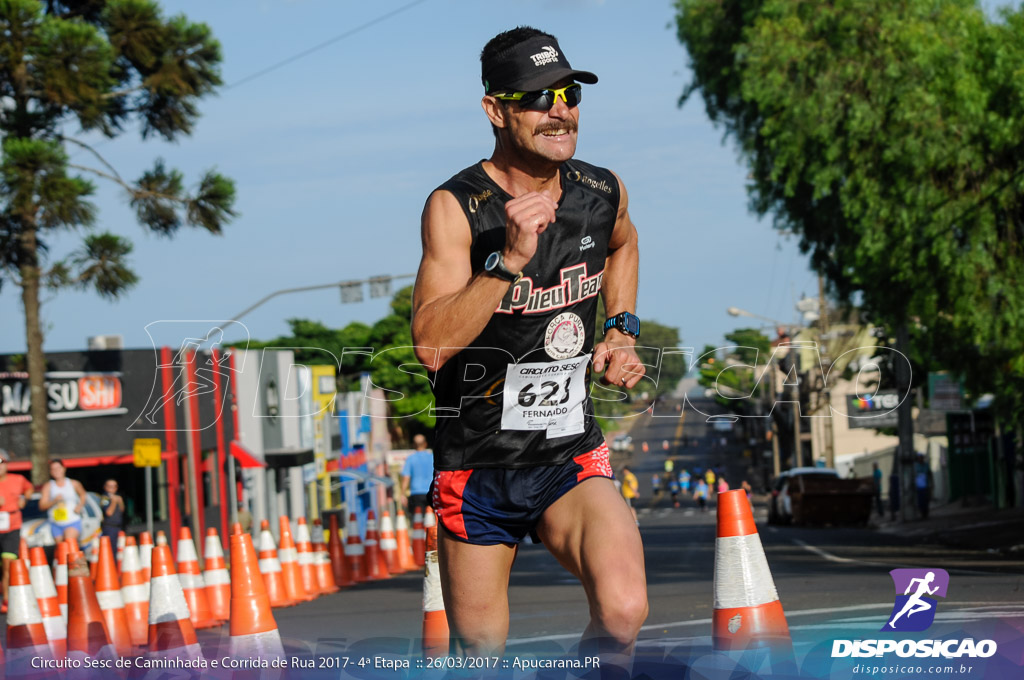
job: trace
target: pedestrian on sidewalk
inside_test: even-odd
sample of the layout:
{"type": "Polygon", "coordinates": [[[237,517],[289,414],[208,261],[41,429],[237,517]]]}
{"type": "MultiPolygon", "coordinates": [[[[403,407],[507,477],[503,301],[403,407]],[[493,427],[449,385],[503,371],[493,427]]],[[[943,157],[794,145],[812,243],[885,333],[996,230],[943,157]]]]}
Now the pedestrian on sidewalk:
{"type": "Polygon", "coordinates": [[[0,447],[0,559],[2,559],[2,606],[0,606],[0,613],[6,613],[11,562],[18,558],[22,520],[22,510],[26,503],[26,499],[33,491],[33,486],[24,476],[6,472],[10,454],[0,447]]]}
{"type": "Polygon", "coordinates": [[[403,494],[407,497],[408,512],[411,516],[416,508],[425,508],[428,502],[428,493],[434,474],[434,455],[432,450],[428,448],[427,438],[421,434],[416,434],[413,439],[415,452],[407,458],[403,467],[401,479],[403,494]]]}
{"type": "Polygon", "coordinates": [[[877,462],[872,462],[872,474],[874,486],[874,496],[876,511],[880,516],[884,516],[884,507],[882,501],[882,488],[883,474],[877,462]]]}
{"type": "Polygon", "coordinates": [[[125,504],[123,499],[117,492],[119,487],[117,480],[109,479],[104,482],[103,491],[100,500],[102,515],[101,527],[102,535],[109,537],[113,546],[117,545],[118,533],[124,530],[124,522],[125,504]]]}
{"type": "Polygon", "coordinates": [[[900,508],[900,480],[895,468],[889,478],[889,500],[891,517],[891,521],[895,521],[898,512],[900,508]]]}
{"type": "Polygon", "coordinates": [[[915,475],[915,486],[918,508],[922,519],[928,519],[931,494],[933,483],[933,476],[924,454],[918,454],[917,460],[914,467],[915,475]]]}

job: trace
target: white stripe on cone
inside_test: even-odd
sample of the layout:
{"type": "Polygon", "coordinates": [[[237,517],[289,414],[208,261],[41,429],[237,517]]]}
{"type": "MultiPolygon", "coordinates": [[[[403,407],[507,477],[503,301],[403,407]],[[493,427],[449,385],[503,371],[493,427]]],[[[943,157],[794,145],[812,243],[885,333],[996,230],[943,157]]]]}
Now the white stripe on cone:
{"type": "Polygon", "coordinates": [[[31,585],[12,586],[9,587],[8,596],[9,607],[7,617],[7,623],[8,627],[32,624],[42,623],[42,619],[33,589],[31,585]]]}
{"type": "Polygon", "coordinates": [[[275,629],[268,631],[244,635],[230,636],[229,651],[230,656],[237,658],[260,659],[268,659],[272,657],[281,658],[285,657],[279,630],[275,629]]]}
{"type": "Polygon", "coordinates": [[[120,590],[110,590],[108,591],[96,591],[96,596],[101,610],[107,611],[108,610],[123,608],[124,604],[120,590]]]}
{"type": "Polygon", "coordinates": [[[259,567],[261,574],[265,574],[278,573],[282,571],[279,561],[275,558],[265,558],[259,560],[259,567]]]}
{"type": "Polygon", "coordinates": [[[57,594],[55,586],[50,576],[50,571],[48,565],[40,565],[30,567],[29,571],[31,583],[37,599],[56,598],[57,594]]]}
{"type": "Polygon", "coordinates": [[[444,605],[441,587],[439,566],[438,561],[438,553],[434,551],[426,553],[425,562],[425,575],[423,589],[423,612],[429,612],[440,611],[444,610],[444,605]]]}
{"type": "Polygon", "coordinates": [[[755,533],[746,536],[720,537],[716,539],[715,551],[714,594],[714,609],[726,609],[757,606],[773,602],[779,599],[759,536],[755,533]]]}
{"type": "Polygon", "coordinates": [[[151,604],[149,612],[149,625],[190,619],[190,612],[179,581],[176,574],[151,578],[151,604]]]}
{"type": "Polygon", "coordinates": [[[125,604],[131,604],[143,602],[148,602],[147,586],[143,584],[122,586],[121,591],[122,599],[125,604]]]}
{"type": "Polygon", "coordinates": [[[226,569],[220,569],[209,570],[203,575],[206,587],[213,586],[230,585],[230,579],[226,569]]]}

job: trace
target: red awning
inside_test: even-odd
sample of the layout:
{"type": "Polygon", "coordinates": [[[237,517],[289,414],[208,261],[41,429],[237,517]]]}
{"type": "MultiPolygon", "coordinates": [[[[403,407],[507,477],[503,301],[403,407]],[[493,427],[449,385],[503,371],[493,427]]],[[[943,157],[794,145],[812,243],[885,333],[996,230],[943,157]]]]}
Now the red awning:
{"type": "Polygon", "coordinates": [[[234,440],[230,442],[230,452],[232,456],[238,460],[242,468],[262,468],[267,466],[263,463],[253,456],[240,442],[234,440]]]}

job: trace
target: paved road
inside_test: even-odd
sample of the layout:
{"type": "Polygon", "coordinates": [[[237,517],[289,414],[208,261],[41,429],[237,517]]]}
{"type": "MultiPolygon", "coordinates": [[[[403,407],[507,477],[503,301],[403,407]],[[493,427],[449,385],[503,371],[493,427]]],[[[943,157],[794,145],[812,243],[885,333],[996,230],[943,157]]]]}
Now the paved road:
{"type": "MultiPolygon", "coordinates": [[[[799,528],[766,526],[766,509],[760,505],[755,512],[762,540],[799,655],[837,637],[874,637],[892,608],[894,591],[888,571],[901,567],[939,567],[950,572],[950,588],[929,635],[952,635],[965,630],[978,635],[1024,638],[1024,562],[982,552],[916,544],[904,538],[856,528],[799,528]]],[[[650,614],[640,639],[640,653],[656,660],[667,653],[694,659],[707,652],[709,644],[715,537],[715,512],[699,513],[688,498],[678,510],[665,499],[651,496],[650,474],[662,468],[665,456],[660,443],[667,439],[678,466],[723,465],[733,486],[749,472],[737,449],[716,444],[720,438],[689,409],[684,419],[640,416],[631,429],[636,447],[631,466],[641,480],[640,522],[647,564],[650,614]],[[640,442],[657,443],[644,455],[640,442]],[[681,446],[683,437],[697,445],[681,446]]],[[[421,577],[407,574],[382,582],[362,586],[297,607],[276,612],[282,634],[294,642],[321,640],[321,649],[361,642],[364,649],[387,649],[399,653],[414,649],[420,626],[421,577]]],[[[569,649],[588,621],[587,605],[580,584],[562,569],[541,546],[524,545],[514,567],[510,587],[511,614],[509,653],[569,649]]],[[[675,403],[658,405],[671,414],[675,403]]],[[[696,403],[703,411],[709,403],[696,403]]]]}

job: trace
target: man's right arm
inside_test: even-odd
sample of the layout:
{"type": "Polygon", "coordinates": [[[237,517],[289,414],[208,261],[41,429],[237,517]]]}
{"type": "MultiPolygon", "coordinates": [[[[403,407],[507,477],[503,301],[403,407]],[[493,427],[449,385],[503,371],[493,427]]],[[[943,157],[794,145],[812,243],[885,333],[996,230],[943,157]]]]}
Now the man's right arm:
{"type": "MultiPolygon", "coordinates": [[[[414,291],[412,333],[417,358],[428,370],[437,371],[463,347],[469,346],[482,332],[509,288],[509,281],[481,273],[473,273],[470,260],[472,237],[468,221],[454,195],[439,189],[428,200],[422,216],[421,229],[423,253],[414,291]]],[[[549,197],[533,192],[506,204],[507,227],[512,233],[506,236],[505,258],[507,266],[514,271],[520,270],[534,255],[538,236],[554,218],[555,203],[549,197]]]]}

